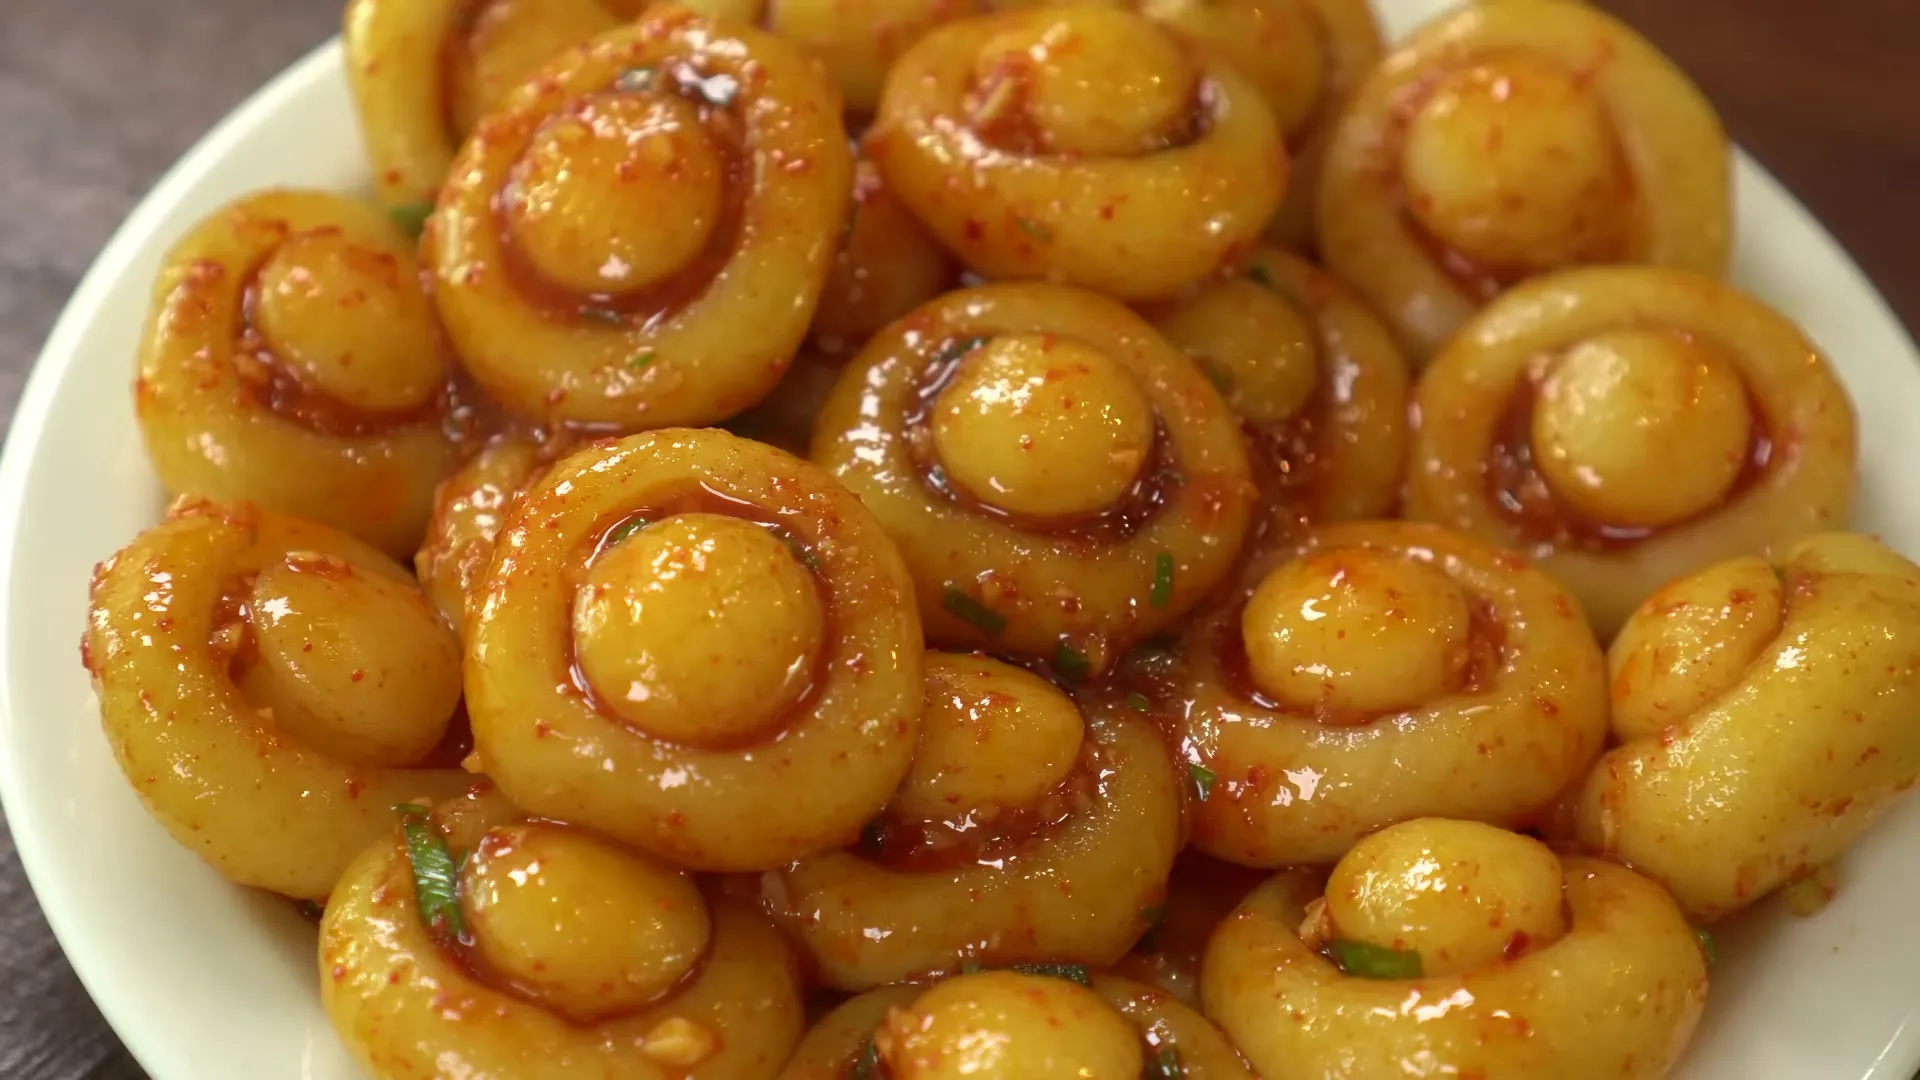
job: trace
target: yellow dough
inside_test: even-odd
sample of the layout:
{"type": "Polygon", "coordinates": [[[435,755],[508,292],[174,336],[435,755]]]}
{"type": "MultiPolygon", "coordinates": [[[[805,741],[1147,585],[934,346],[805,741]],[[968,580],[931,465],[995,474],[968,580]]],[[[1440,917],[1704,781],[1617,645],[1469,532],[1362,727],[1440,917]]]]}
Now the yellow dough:
{"type": "Polygon", "coordinates": [[[430,208],[459,146],[479,121],[550,58],[618,24],[616,13],[598,0],[349,0],[342,21],[348,81],[381,202],[399,212],[418,214],[430,208]]]}
{"type": "Polygon", "coordinates": [[[1609,640],[1636,606],[1664,583],[1714,561],[1845,523],[1857,482],[1858,450],[1854,407],[1822,353],[1792,323],[1744,292],[1692,272],[1646,267],[1612,267],[1564,271],[1521,285],[1481,311],[1421,375],[1415,394],[1417,423],[1407,470],[1405,512],[1409,518],[1439,522],[1528,554],[1579,598],[1602,641],[1609,640]]]}
{"type": "Polygon", "coordinates": [[[508,516],[466,627],[466,699],[481,767],[528,813],[585,826],[656,857],[702,870],[766,870],[834,844],[850,842],[890,797],[910,766],[921,712],[921,632],[907,572],[877,524],[854,497],[803,460],[718,430],[668,429],[587,446],[557,463],[520,497],[508,516]]]}
{"type": "Polygon", "coordinates": [[[1560,587],[1518,558],[1439,527],[1399,522],[1364,522],[1325,526],[1258,562],[1248,587],[1214,606],[1188,629],[1167,695],[1178,706],[1172,721],[1197,797],[1190,805],[1194,845],[1214,856],[1246,865],[1272,867],[1333,862],[1370,831],[1413,816],[1447,816],[1521,827],[1535,823],[1600,753],[1606,725],[1604,660],[1575,603],[1560,587]]]}
{"type": "Polygon", "coordinates": [[[708,899],[685,874],[554,822],[523,822],[502,799],[484,797],[440,809],[426,823],[457,862],[458,902],[464,936],[423,921],[406,844],[396,835],[378,840],[352,864],[325,913],[318,948],[321,997],[329,1017],[363,1069],[380,1080],[459,1073],[541,1080],[597,1076],[652,1080],[754,1080],[774,1077],[800,1037],[803,1021],[799,972],[790,948],[759,916],[728,901],[708,899]]]}
{"type": "Polygon", "coordinates": [[[1706,1001],[1707,971],[1702,946],[1670,897],[1648,880],[1607,861],[1557,856],[1539,842],[1476,823],[1417,819],[1376,833],[1323,879],[1303,870],[1281,873],[1249,896],[1215,933],[1203,964],[1204,1009],[1266,1080],[1399,1076],[1412,1061],[1433,1075],[1482,1077],[1486,1080],[1655,1080],[1666,1075],[1686,1047],[1706,1001]],[[1379,906],[1387,921],[1337,911],[1355,896],[1379,906]]]}
{"type": "Polygon", "coordinates": [[[954,973],[966,963],[1066,961],[1105,967],[1125,953],[1144,928],[1143,911],[1157,901],[1180,843],[1180,793],[1172,770],[1153,727],[1134,716],[1085,721],[1070,698],[1031,673],[985,657],[932,653],[927,657],[926,708],[918,754],[902,787],[855,847],[806,857],[762,878],[761,902],[808,952],[826,984],[857,991],[933,972],[954,973]]]}
{"type": "Polygon", "coordinates": [[[324,900],[349,861],[391,825],[390,805],[418,795],[450,796],[470,780],[454,768],[414,768],[441,742],[459,697],[459,653],[451,633],[399,564],[365,545],[326,527],[252,508],[188,499],[95,571],[84,652],[115,758],[149,811],[178,840],[230,880],[298,898],[324,900]]]}
{"type": "Polygon", "coordinates": [[[1218,269],[1260,234],[1286,189],[1288,168],[1280,133],[1256,86],[1234,68],[1206,57],[1152,20],[1114,6],[1035,7],[957,20],[932,31],[903,53],[890,75],[866,147],[896,196],[971,269],[989,278],[1046,278],[1132,300],[1166,296],[1218,269]]]}
{"type": "Polygon", "coordinates": [[[1256,249],[1246,274],[1207,285],[1185,300],[1148,309],[1157,328],[1207,373],[1242,420],[1270,531],[1287,532],[1300,520],[1333,521],[1381,517],[1396,504],[1406,454],[1409,378],[1405,360],[1388,329],[1345,284],[1304,260],[1274,248],[1256,249]]]}
{"type": "Polygon", "coordinates": [[[719,421],[758,401],[777,382],[802,339],[825,282],[848,211],[852,164],[835,89],[798,48],[751,27],[664,4],[550,63],[498,107],[460,150],[422,243],[440,313],[469,373],[499,401],[530,418],[627,430],[719,421]]]}
{"type": "Polygon", "coordinates": [[[1420,29],[1374,69],[1342,113],[1327,150],[1318,213],[1321,251],[1334,271],[1354,284],[1387,319],[1416,363],[1424,363],[1489,299],[1525,276],[1580,264],[1645,263],[1720,275],[1727,269],[1732,223],[1730,146],[1712,106],[1678,68],[1629,27],[1594,6],[1566,1],[1466,4],[1420,29]]]}
{"type": "Polygon", "coordinates": [[[233,202],[200,222],[167,252],[141,341],[134,401],[147,452],[168,491],[223,500],[241,499],[340,528],[394,555],[409,554],[421,539],[437,482],[453,458],[448,436],[452,368],[407,237],[377,209],[358,200],[319,191],[268,190],[233,202]]]}
{"type": "Polygon", "coordinates": [[[1198,1012],[1147,986],[1110,975],[1094,975],[1083,988],[1075,971],[1068,978],[1050,974],[990,971],[949,978],[930,985],[897,985],[865,993],[834,1009],[807,1034],[779,1080],[842,1080],[864,1066],[900,1080],[931,1080],[961,1076],[1005,1080],[1032,1077],[1086,1077],[1090,1080],[1136,1080],[1143,1075],[1181,1076],[1194,1080],[1240,1080],[1252,1077],[1231,1046],[1198,1012]],[[1166,1070],[1142,1074],[1147,1066],[1166,1070]]]}
{"type": "Polygon", "coordinates": [[[1811,873],[1845,851],[1920,775],[1920,568],[1869,538],[1831,533],[1807,537],[1768,560],[1750,556],[1723,561],[1672,583],[1648,599],[1626,624],[1610,651],[1614,732],[1622,742],[1593,769],[1578,805],[1579,838],[1594,850],[1625,860],[1668,887],[1691,917],[1704,922],[1736,912],[1777,888],[1811,873]]]}
{"type": "Polygon", "coordinates": [[[1133,642],[1167,628],[1229,573],[1252,510],[1254,491],[1242,440],[1233,416],[1199,370],[1128,309],[1093,293],[1042,284],[1003,284],[951,292],[876,336],[848,366],[815,425],[813,459],[862,498],[899,547],[914,576],[930,640],[1052,658],[1068,648],[1098,669],[1133,642]]]}

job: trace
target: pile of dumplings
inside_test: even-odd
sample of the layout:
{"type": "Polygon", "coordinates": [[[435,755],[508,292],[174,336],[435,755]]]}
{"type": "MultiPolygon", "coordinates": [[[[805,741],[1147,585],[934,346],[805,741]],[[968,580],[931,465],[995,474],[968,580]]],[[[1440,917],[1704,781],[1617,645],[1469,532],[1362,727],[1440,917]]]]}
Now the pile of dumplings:
{"type": "Polygon", "coordinates": [[[1729,285],[1730,148],[1712,107],[1667,58],[1614,18],[1574,0],[1468,2],[1389,47],[1364,0],[1160,0],[1129,6],[1008,0],[352,0],[343,39],[374,195],[279,187],[238,199],[179,237],[155,285],[133,385],[140,427],[171,509],[95,572],[84,651],[115,757],[152,816],[219,875],[286,898],[318,924],[317,986],[328,1017],[369,1077],[931,1080],[938,1078],[1661,1078],[1677,1066],[1709,1001],[1714,925],[1778,891],[1819,900],[1839,856],[1920,776],[1920,569],[1847,525],[1859,467],[1854,408],[1820,349],[1767,304],[1729,285]]]}

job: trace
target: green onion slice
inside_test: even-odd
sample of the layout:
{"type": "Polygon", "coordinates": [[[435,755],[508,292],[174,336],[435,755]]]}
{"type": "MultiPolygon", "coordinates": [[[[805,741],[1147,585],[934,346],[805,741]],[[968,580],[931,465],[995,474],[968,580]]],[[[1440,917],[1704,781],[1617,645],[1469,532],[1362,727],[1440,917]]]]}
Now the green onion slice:
{"type": "Polygon", "coordinates": [[[1350,939],[1334,939],[1328,943],[1328,948],[1337,966],[1347,974],[1368,979],[1387,980],[1420,978],[1424,972],[1419,952],[1397,950],[1350,939]]]}
{"type": "Polygon", "coordinates": [[[464,937],[465,931],[458,896],[458,879],[455,861],[437,827],[430,820],[428,807],[404,802],[393,808],[400,818],[413,875],[417,904],[422,921],[428,927],[442,930],[456,940],[464,937]]]}
{"type": "Polygon", "coordinates": [[[943,608],[951,614],[967,622],[988,636],[996,637],[1003,633],[1007,624],[1007,617],[995,611],[977,599],[957,589],[948,588],[943,599],[943,608]]]}

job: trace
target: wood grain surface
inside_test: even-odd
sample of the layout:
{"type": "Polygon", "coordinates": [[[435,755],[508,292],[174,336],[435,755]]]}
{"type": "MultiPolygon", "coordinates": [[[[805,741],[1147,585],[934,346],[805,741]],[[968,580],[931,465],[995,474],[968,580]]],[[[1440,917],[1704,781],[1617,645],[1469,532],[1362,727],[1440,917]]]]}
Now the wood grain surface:
{"type": "MultiPolygon", "coordinates": [[[[133,203],[198,136],[262,82],[334,31],[339,0],[0,0],[0,234],[0,417],[8,416],[37,350],[76,281],[133,203]]],[[[1863,264],[1910,328],[1920,327],[1920,199],[1911,194],[1920,173],[1920,0],[1688,0],[1601,0],[1667,49],[1721,107],[1733,135],[1808,203],[1863,264]]],[[[10,843],[0,831],[0,1076],[20,1080],[128,1079],[144,1076],[103,1024],[58,951],[20,871],[10,843]]]]}

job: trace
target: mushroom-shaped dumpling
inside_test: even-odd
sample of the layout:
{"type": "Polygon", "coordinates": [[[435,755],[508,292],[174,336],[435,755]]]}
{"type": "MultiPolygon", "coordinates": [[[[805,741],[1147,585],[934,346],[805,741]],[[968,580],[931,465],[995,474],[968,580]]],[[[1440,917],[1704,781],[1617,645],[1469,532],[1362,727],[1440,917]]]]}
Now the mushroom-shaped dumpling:
{"type": "Polygon", "coordinates": [[[1132,643],[1169,627],[1229,574],[1252,512],[1255,491],[1237,423],[1205,376],[1138,316],[1114,301],[1085,291],[1040,284],[1001,284],[952,292],[910,314],[873,339],[845,371],[815,424],[813,458],[859,496],[895,540],[913,573],[931,641],[1031,656],[1074,657],[1097,668],[1132,643]]]}
{"type": "Polygon", "coordinates": [[[1126,1080],[1163,1077],[1190,1080],[1250,1080],[1251,1075],[1229,1042],[1203,1016],[1157,989],[1110,975],[1092,975],[1075,965],[1035,965],[1024,970],[979,972],[941,980],[929,986],[891,986],[853,998],[822,1019],[803,1041],[779,1080],[879,1080],[1028,1080],[1045,1077],[1126,1080]]]}
{"type": "Polygon", "coordinates": [[[809,953],[824,982],[838,988],[860,990],[931,973],[954,973],[967,964],[1063,961],[1105,967],[1121,957],[1147,927],[1180,843],[1180,789],[1157,730],[1137,714],[1087,719],[1066,694],[1025,670],[981,656],[932,653],[926,659],[926,709],[913,768],[891,803],[853,847],[807,857],[762,877],[763,904],[809,953]]]}
{"type": "Polygon", "coordinates": [[[513,504],[466,622],[466,694],[478,757],[505,795],[532,814],[575,823],[660,858],[703,870],[761,870],[855,838],[898,788],[913,758],[922,700],[922,639],[910,578],[884,533],[855,497],[801,458],[715,429],[670,429],[591,445],[556,463],[513,504]]]}
{"type": "Polygon", "coordinates": [[[778,381],[803,337],[828,274],[848,209],[852,164],[836,90],[802,51],[761,31],[666,4],[553,60],[505,100],[462,146],[422,242],[440,312],[466,368],[494,397],[521,414],[545,420],[628,430],[719,421],[758,401],[778,381]]]}
{"type": "Polygon", "coordinates": [[[451,796],[468,785],[448,731],[461,692],[459,644],[402,567],[381,553],[332,529],[239,504],[183,499],[157,524],[96,570],[82,652],[99,697],[102,719],[116,759],[151,814],[178,840],[230,880],[301,899],[324,900],[348,862],[391,826],[390,805],[413,796],[451,796]]]}
{"type": "Polygon", "coordinates": [[[1252,586],[1231,593],[1189,628],[1162,708],[1175,727],[1196,798],[1190,807],[1195,845],[1217,857],[1252,867],[1331,863],[1372,830],[1416,816],[1448,816],[1518,827],[1533,824],[1599,754],[1606,728],[1604,658],[1570,596],[1524,560],[1440,527],[1404,523],[1352,523],[1323,527],[1267,558],[1248,575],[1252,586]]]}
{"type": "Polygon", "coordinates": [[[148,455],[169,492],[244,501],[341,529],[396,556],[409,554],[421,539],[437,484],[454,457],[446,432],[453,366],[415,261],[413,239],[368,202],[317,191],[269,190],[235,201],[197,224],[166,255],[141,343],[134,404],[148,455]]]}
{"type": "Polygon", "coordinates": [[[524,818],[499,796],[483,790],[436,807],[401,804],[399,826],[354,861],[325,910],[319,944],[321,1001],[338,1033],[369,1076],[383,1080],[450,1075],[448,1062],[458,1062],[465,1075],[534,1080],[616,1077],[643,1080],[766,1080],[777,1073],[801,1035],[804,1022],[799,967],[790,947],[758,913],[731,901],[709,898],[689,876],[569,826],[524,818]]]}
{"type": "Polygon", "coordinates": [[[1046,278],[1132,300],[1167,296],[1217,270],[1259,236],[1285,191],[1288,169],[1282,138],[1258,88],[1234,67],[1145,16],[1119,7],[1080,5],[1032,8],[947,22],[907,50],[890,73],[867,147],[894,194],[973,270],[989,278],[1046,278]]]}
{"type": "Polygon", "coordinates": [[[1731,153],[1712,106],[1678,69],[1632,29],[1595,7],[1563,0],[1468,4],[1424,27],[1375,69],[1340,116],[1322,175],[1318,216],[1322,254],[1336,272],[1356,285],[1393,325],[1415,363],[1425,363],[1479,307],[1515,282],[1538,273],[1580,264],[1643,263],[1724,274],[1731,238],[1731,153]]]}
{"type": "Polygon", "coordinates": [[[1557,855],[1538,841],[1478,823],[1421,818],[1382,830],[1358,844],[1326,878],[1304,871],[1282,873],[1252,893],[1215,933],[1203,962],[1202,995],[1205,1008],[1265,1080],[1322,1080],[1326,1077],[1400,1077],[1415,1066],[1423,1075],[1512,1080],[1659,1080],[1683,1053],[1704,1006],[1708,980],[1703,946],[1670,897],[1652,882],[1610,862],[1557,855]]]}
{"type": "Polygon", "coordinates": [[[1628,614],[1660,585],[1712,562],[1844,523],[1856,488],[1858,449],[1853,407],[1827,361],[1793,324],[1753,297],[1701,274],[1656,268],[1612,267],[1560,272],[1520,286],[1481,311],[1420,377],[1405,499],[1407,517],[1450,525],[1495,544],[1524,551],[1579,598],[1601,641],[1610,640],[1628,614]]]}
{"type": "Polygon", "coordinates": [[[1630,619],[1611,648],[1613,731],[1623,744],[1603,756],[1588,780],[1578,808],[1579,838],[1594,850],[1623,859],[1667,886],[1690,916],[1702,922],[1732,913],[1842,854],[1920,775],[1920,568],[1874,541],[1849,534],[1819,534],[1790,546],[1772,562],[1758,557],[1733,558],[1670,584],[1648,600],[1630,619]]]}
{"type": "Polygon", "coordinates": [[[345,9],[342,37],[349,85],[381,202],[415,223],[429,211],[461,142],[526,77],[557,54],[619,24],[619,13],[600,0],[350,0],[345,9]]]}
{"type": "Polygon", "coordinates": [[[1302,259],[1269,247],[1257,250],[1245,274],[1208,284],[1181,301],[1155,306],[1147,312],[1167,339],[1197,362],[1241,419],[1263,505],[1268,511],[1267,531],[1287,531],[1300,521],[1335,521],[1383,517],[1396,505],[1406,450],[1409,382],[1406,364],[1390,332],[1342,282],[1302,259]]]}

